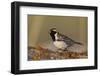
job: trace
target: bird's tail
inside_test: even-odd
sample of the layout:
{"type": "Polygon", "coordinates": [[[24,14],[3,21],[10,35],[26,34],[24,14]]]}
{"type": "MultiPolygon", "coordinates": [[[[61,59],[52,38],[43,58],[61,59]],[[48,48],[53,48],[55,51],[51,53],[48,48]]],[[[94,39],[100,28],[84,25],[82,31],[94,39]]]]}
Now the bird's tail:
{"type": "Polygon", "coordinates": [[[76,44],[83,45],[83,44],[79,42],[75,42],[76,44]]]}

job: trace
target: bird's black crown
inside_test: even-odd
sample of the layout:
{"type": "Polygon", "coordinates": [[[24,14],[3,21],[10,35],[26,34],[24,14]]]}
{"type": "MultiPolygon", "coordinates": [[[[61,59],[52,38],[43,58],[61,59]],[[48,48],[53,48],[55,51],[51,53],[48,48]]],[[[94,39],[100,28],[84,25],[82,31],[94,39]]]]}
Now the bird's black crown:
{"type": "Polygon", "coordinates": [[[51,31],[56,31],[56,28],[52,28],[52,29],[49,30],[51,31]]]}

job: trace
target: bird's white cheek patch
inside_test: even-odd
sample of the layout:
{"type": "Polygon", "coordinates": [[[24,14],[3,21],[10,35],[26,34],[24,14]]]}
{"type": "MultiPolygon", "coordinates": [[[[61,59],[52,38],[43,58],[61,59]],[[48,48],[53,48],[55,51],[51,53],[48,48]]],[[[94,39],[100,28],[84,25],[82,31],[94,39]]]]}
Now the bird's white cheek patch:
{"type": "Polygon", "coordinates": [[[65,49],[67,47],[66,43],[65,43],[62,41],[55,41],[54,44],[58,49],[65,49]]]}
{"type": "Polygon", "coordinates": [[[57,34],[56,32],[55,37],[56,41],[58,39],[57,34]]]}

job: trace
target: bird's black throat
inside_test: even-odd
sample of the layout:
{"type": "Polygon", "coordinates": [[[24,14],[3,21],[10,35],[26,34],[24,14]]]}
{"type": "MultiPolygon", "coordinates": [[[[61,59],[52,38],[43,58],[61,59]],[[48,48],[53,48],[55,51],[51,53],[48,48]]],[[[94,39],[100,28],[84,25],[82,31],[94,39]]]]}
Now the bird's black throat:
{"type": "Polygon", "coordinates": [[[50,35],[53,41],[55,41],[55,34],[58,32],[52,31],[51,31],[50,35]]]}

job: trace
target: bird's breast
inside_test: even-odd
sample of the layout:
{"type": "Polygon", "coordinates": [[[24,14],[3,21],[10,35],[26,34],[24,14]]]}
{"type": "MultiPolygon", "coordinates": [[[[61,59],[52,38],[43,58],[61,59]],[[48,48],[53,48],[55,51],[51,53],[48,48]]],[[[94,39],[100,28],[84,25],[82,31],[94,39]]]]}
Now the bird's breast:
{"type": "Polygon", "coordinates": [[[63,41],[54,41],[54,45],[59,49],[63,49],[67,48],[67,44],[63,41]]]}

